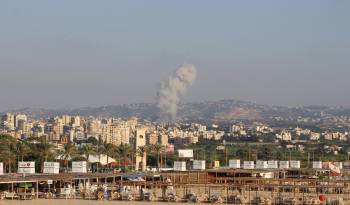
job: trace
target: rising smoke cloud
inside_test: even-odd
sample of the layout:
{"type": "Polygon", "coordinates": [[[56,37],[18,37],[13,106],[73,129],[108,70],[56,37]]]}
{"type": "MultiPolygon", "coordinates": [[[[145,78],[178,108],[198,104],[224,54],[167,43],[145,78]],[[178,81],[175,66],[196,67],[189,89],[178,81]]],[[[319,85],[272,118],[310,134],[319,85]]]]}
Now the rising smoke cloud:
{"type": "Polygon", "coordinates": [[[197,72],[195,66],[191,64],[185,64],[178,68],[172,76],[171,76],[165,81],[161,83],[160,88],[157,95],[158,99],[158,107],[160,108],[161,120],[164,121],[172,121],[176,120],[176,117],[178,109],[178,105],[182,97],[186,95],[188,87],[193,84],[197,76],[197,72]]]}

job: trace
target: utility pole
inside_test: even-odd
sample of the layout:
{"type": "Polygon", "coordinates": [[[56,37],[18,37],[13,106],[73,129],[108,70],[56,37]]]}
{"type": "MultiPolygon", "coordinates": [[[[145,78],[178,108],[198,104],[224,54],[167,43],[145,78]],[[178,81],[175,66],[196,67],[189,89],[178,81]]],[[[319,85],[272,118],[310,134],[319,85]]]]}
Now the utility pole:
{"type": "Polygon", "coordinates": [[[166,169],[167,167],[167,153],[165,151],[164,156],[165,154],[164,165],[166,169]]]}
{"type": "Polygon", "coordinates": [[[214,161],[216,161],[216,150],[215,148],[214,157],[214,161]]]}
{"type": "Polygon", "coordinates": [[[289,150],[289,161],[291,161],[291,150],[289,150]]]}
{"type": "Polygon", "coordinates": [[[225,166],[228,166],[228,158],[226,145],[225,147],[225,166]]]}
{"type": "Polygon", "coordinates": [[[249,145],[248,150],[248,161],[250,161],[251,157],[251,149],[249,145]]]}

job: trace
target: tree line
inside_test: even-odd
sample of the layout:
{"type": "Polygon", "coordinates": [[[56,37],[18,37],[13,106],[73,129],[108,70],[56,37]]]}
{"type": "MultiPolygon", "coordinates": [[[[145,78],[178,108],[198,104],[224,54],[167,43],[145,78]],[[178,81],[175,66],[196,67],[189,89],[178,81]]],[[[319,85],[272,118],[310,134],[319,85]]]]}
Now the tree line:
{"type": "MultiPolygon", "coordinates": [[[[164,164],[165,147],[159,144],[157,144],[150,146],[141,146],[136,149],[128,144],[115,145],[110,143],[104,143],[97,140],[90,139],[85,143],[79,146],[71,143],[65,144],[59,148],[48,141],[45,137],[35,138],[31,138],[24,140],[20,140],[8,135],[0,135],[0,162],[3,162],[4,168],[4,172],[11,173],[16,171],[18,162],[23,161],[35,161],[36,163],[37,171],[43,172],[45,161],[56,161],[60,162],[65,171],[68,171],[71,161],[86,161],[92,156],[98,157],[99,164],[97,163],[99,170],[111,168],[119,168],[123,171],[130,171],[134,169],[133,161],[136,156],[147,157],[147,165],[153,166],[159,168],[164,164]],[[107,159],[106,165],[102,167],[101,160],[101,156],[105,155],[107,159]],[[109,162],[109,158],[115,160],[116,164],[109,162]]],[[[169,159],[174,158],[171,155],[169,159]]],[[[88,165],[90,168],[90,164],[88,161],[88,165]]]]}

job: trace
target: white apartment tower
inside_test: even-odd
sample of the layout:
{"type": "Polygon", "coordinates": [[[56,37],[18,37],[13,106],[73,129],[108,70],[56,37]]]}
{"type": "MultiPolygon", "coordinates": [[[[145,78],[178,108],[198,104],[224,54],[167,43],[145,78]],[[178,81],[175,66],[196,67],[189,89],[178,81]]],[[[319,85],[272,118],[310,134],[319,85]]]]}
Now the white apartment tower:
{"type": "MultiPolygon", "coordinates": [[[[137,127],[135,133],[135,149],[137,150],[139,147],[147,145],[146,144],[146,128],[141,127],[137,127]]],[[[137,153],[135,160],[135,169],[138,170],[141,168],[143,172],[144,171],[146,170],[147,161],[146,156],[147,156],[145,152],[143,156],[139,156],[137,153]]]]}
{"type": "Polygon", "coordinates": [[[9,130],[14,130],[15,128],[15,119],[14,115],[10,113],[6,113],[6,114],[2,116],[1,123],[1,125],[4,129],[9,130]]]}
{"type": "Polygon", "coordinates": [[[18,128],[19,124],[18,122],[21,121],[27,122],[27,116],[23,114],[16,114],[14,120],[15,118],[15,127],[18,128]]]}

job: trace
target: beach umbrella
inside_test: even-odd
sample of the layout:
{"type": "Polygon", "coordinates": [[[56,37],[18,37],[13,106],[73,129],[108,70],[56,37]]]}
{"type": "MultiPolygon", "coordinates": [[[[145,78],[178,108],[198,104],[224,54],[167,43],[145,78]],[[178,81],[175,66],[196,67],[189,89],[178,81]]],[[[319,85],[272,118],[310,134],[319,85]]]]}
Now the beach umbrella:
{"type": "Polygon", "coordinates": [[[326,200],[326,199],[325,195],[320,195],[319,198],[320,201],[322,202],[326,200]]]}
{"type": "Polygon", "coordinates": [[[19,186],[20,188],[24,188],[27,189],[32,188],[32,183],[28,183],[24,182],[22,183],[20,183],[19,186]]]}

